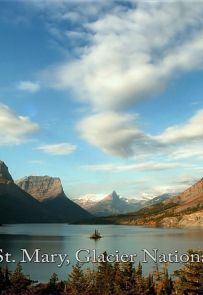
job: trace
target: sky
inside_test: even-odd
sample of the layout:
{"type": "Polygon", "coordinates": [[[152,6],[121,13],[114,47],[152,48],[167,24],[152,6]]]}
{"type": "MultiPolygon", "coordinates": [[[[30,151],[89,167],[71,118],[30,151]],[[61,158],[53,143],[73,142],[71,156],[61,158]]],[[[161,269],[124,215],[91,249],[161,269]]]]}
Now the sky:
{"type": "Polygon", "coordinates": [[[139,199],[164,193],[175,193],[183,190],[203,176],[203,3],[199,1],[114,1],[100,0],[96,1],[36,0],[6,1],[0,0],[0,9],[0,157],[7,165],[14,179],[18,179],[30,175],[46,175],[60,177],[65,191],[70,198],[93,196],[98,199],[114,190],[123,197],[139,199]]]}

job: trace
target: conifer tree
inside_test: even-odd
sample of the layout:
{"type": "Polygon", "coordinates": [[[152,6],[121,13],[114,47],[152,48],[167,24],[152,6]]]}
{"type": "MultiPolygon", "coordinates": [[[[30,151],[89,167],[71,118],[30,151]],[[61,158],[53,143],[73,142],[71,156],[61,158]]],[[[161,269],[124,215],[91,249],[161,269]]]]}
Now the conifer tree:
{"type": "Polygon", "coordinates": [[[86,290],[86,283],[84,274],[82,268],[81,263],[80,265],[79,262],[74,266],[73,265],[72,270],[70,274],[69,275],[67,283],[67,289],[71,291],[69,292],[74,295],[83,294],[85,294],[86,290]]]}
{"type": "Polygon", "coordinates": [[[98,292],[98,294],[104,295],[108,295],[112,293],[113,287],[112,277],[113,275],[113,268],[111,264],[107,260],[107,254],[106,250],[103,254],[104,258],[104,261],[99,263],[97,272],[96,281],[96,285],[98,292]]]}
{"type": "Polygon", "coordinates": [[[118,295],[122,294],[122,290],[121,286],[123,285],[123,280],[122,273],[120,268],[120,264],[119,262],[115,262],[113,268],[113,294],[118,295]]]}
{"type": "Polygon", "coordinates": [[[123,262],[122,265],[122,271],[124,284],[123,288],[127,295],[128,294],[134,294],[135,288],[135,278],[134,280],[135,271],[133,267],[133,263],[129,261],[127,262],[123,262]]]}
{"type": "Polygon", "coordinates": [[[0,295],[1,293],[4,289],[4,275],[1,267],[0,270],[0,295]]]}
{"type": "Polygon", "coordinates": [[[58,287],[57,289],[58,275],[55,273],[53,273],[50,279],[48,284],[48,288],[47,289],[51,292],[53,293],[51,294],[57,293],[57,291],[58,287]]]}
{"type": "Polygon", "coordinates": [[[26,277],[23,273],[22,271],[22,267],[20,263],[21,262],[17,263],[15,271],[11,274],[10,279],[11,284],[12,288],[17,294],[22,292],[22,290],[26,290],[29,285],[30,285],[32,281],[27,278],[26,277]]]}
{"type": "Polygon", "coordinates": [[[146,282],[143,276],[142,275],[142,266],[140,262],[139,263],[136,269],[135,270],[135,279],[136,291],[135,291],[138,295],[143,293],[146,289],[146,282]]]}
{"type": "Polygon", "coordinates": [[[184,263],[183,267],[179,270],[175,271],[175,275],[179,280],[176,289],[177,294],[203,294],[203,262],[199,261],[198,262],[198,257],[203,257],[203,251],[201,250],[198,251],[190,250],[189,249],[188,254],[190,257],[194,256],[194,260],[193,262],[191,258],[188,262],[184,263]]]}
{"type": "Polygon", "coordinates": [[[146,295],[156,295],[155,287],[154,282],[153,276],[150,272],[146,280],[146,295]]]}
{"type": "Polygon", "coordinates": [[[8,265],[6,263],[6,266],[4,270],[4,284],[5,288],[7,288],[11,285],[10,278],[10,274],[8,269],[8,265]]]}

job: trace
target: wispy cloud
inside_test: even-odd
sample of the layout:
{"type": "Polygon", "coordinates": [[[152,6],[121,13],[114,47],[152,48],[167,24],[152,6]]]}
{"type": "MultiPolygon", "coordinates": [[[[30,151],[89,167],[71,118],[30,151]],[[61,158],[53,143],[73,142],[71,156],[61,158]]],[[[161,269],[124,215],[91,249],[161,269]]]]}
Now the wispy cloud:
{"type": "Polygon", "coordinates": [[[29,163],[31,164],[42,165],[46,162],[43,160],[30,160],[29,163]]]}
{"type": "Polygon", "coordinates": [[[38,124],[33,122],[27,117],[21,116],[12,111],[8,106],[0,104],[0,145],[18,144],[22,143],[26,141],[30,135],[32,135],[39,130],[39,126],[38,124]]]}
{"type": "Polygon", "coordinates": [[[166,143],[177,142],[196,140],[203,139],[203,109],[201,109],[198,111],[187,122],[183,124],[170,127],[166,129],[163,133],[156,137],[159,141],[166,143]]]}
{"type": "Polygon", "coordinates": [[[38,147],[38,150],[40,150],[46,153],[53,155],[66,155],[71,153],[75,151],[77,147],[75,145],[68,143],[60,143],[58,144],[45,144],[38,147]]]}
{"type": "Polygon", "coordinates": [[[40,89],[40,84],[38,82],[26,81],[20,81],[17,86],[18,89],[20,90],[29,92],[34,93],[39,91],[40,89]]]}
{"type": "Polygon", "coordinates": [[[193,165],[185,164],[174,162],[166,163],[168,162],[159,162],[161,163],[155,162],[145,162],[143,163],[125,164],[121,165],[117,164],[105,164],[91,165],[87,165],[83,167],[84,169],[92,171],[101,171],[106,172],[104,171],[115,172],[127,172],[154,171],[159,171],[171,169],[180,168],[184,168],[193,167],[193,165]]]}
{"type": "Polygon", "coordinates": [[[187,144],[189,145],[177,149],[171,153],[171,157],[176,160],[192,158],[198,159],[202,159],[203,161],[203,144],[196,143],[196,144],[191,145],[187,144]]]}

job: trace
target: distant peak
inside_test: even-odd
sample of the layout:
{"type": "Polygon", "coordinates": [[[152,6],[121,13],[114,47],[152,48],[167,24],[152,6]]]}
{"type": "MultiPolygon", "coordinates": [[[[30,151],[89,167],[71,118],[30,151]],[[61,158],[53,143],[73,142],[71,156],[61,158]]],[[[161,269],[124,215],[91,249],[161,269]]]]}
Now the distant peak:
{"type": "Polygon", "coordinates": [[[111,197],[118,197],[118,195],[114,189],[111,195],[113,196],[111,197]]]}
{"type": "Polygon", "coordinates": [[[10,174],[8,170],[8,168],[4,162],[0,160],[0,181],[11,181],[13,182],[12,176],[10,174]]]}
{"type": "Polygon", "coordinates": [[[115,190],[113,190],[113,192],[105,197],[104,200],[108,200],[111,201],[115,200],[120,199],[118,194],[117,194],[115,190]]]}

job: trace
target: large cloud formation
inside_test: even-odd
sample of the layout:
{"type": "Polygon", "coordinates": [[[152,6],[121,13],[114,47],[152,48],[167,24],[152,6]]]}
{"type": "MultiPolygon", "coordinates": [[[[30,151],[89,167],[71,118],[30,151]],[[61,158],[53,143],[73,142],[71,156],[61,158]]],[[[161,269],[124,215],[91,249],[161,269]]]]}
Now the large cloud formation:
{"type": "MultiPolygon", "coordinates": [[[[153,2],[130,1],[130,5],[122,4],[117,4],[113,1],[109,1],[109,5],[105,1],[103,7],[95,4],[91,6],[88,1],[88,8],[84,14],[83,4],[70,7],[69,11],[61,11],[54,17],[61,21],[68,21],[74,23],[75,31],[64,30],[63,34],[72,41],[75,37],[74,48],[72,58],[43,72],[43,77],[50,86],[59,89],[72,89],[76,98],[82,101],[90,106],[91,113],[77,123],[77,127],[82,137],[88,142],[96,146],[105,152],[115,156],[127,157],[147,153],[168,152],[170,147],[176,146],[176,153],[180,149],[189,150],[188,144],[193,143],[193,155],[199,154],[199,145],[202,138],[202,110],[193,115],[188,122],[175,126],[171,126],[159,134],[147,134],[138,126],[137,117],[133,118],[132,113],[129,113],[129,108],[135,105],[138,101],[150,99],[153,95],[163,92],[171,81],[183,73],[203,69],[203,3],[197,2],[184,2],[180,1],[170,2],[153,2]],[[198,140],[198,152],[194,149],[198,140]],[[92,11],[97,8],[94,18],[92,11]]],[[[171,149],[171,154],[175,151],[171,149]]]]}
{"type": "Polygon", "coordinates": [[[80,47],[80,53],[78,57],[70,62],[64,63],[55,67],[50,78],[53,86],[61,89],[66,88],[72,88],[80,99],[88,102],[97,110],[105,109],[109,110],[122,109],[131,105],[144,98],[149,97],[153,94],[162,91],[167,85],[169,81],[182,72],[202,68],[203,64],[203,4],[187,2],[159,3],[144,3],[138,2],[134,9],[122,10],[115,9],[103,15],[95,21],[83,23],[86,32],[82,32],[85,39],[88,31],[88,42],[82,47],[80,47]]]}

